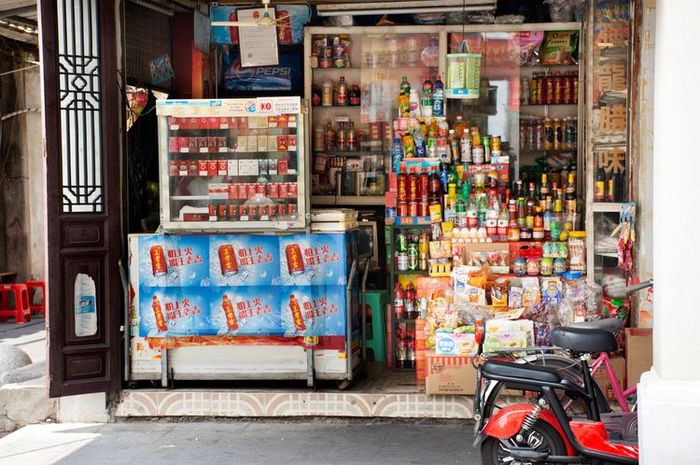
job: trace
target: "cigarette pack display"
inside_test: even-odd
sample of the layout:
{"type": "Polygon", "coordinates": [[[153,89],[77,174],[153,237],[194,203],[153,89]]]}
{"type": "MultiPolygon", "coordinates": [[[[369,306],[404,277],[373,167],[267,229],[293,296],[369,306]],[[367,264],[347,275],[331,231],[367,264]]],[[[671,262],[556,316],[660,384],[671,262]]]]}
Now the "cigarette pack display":
{"type": "Polygon", "coordinates": [[[259,165],[258,160],[239,160],[239,176],[250,176],[259,174],[259,165]]]}
{"type": "Polygon", "coordinates": [[[278,174],[280,175],[284,175],[288,174],[288,160],[286,159],[281,159],[277,161],[277,166],[278,174]]]}
{"type": "Polygon", "coordinates": [[[230,176],[238,176],[239,174],[238,164],[238,160],[232,159],[234,160],[227,160],[227,175],[230,176]]]}
{"type": "Polygon", "coordinates": [[[178,172],[179,176],[188,176],[189,174],[189,164],[187,160],[179,160],[178,163],[178,172]]]}
{"type": "Polygon", "coordinates": [[[210,183],[208,186],[208,194],[210,200],[224,200],[228,199],[229,195],[229,191],[228,184],[222,183],[210,183]]]}
{"type": "Polygon", "coordinates": [[[268,162],[268,171],[270,175],[277,175],[278,173],[278,160],[274,159],[269,159],[268,162]]]}
{"type": "Polygon", "coordinates": [[[281,135],[277,136],[277,150],[280,151],[287,151],[288,149],[288,136],[284,135],[281,135]]]}
{"type": "MultiPolygon", "coordinates": [[[[267,150],[268,144],[268,136],[266,135],[258,135],[257,138],[257,150],[263,152],[267,150]]],[[[269,137],[273,137],[275,136],[271,136],[269,137]]]]}
{"type": "Polygon", "coordinates": [[[272,135],[268,137],[268,141],[266,151],[271,152],[277,151],[277,136],[272,135]]]}
{"type": "Polygon", "coordinates": [[[235,153],[236,152],[245,152],[247,149],[247,136],[241,135],[240,135],[236,137],[234,148],[235,153]]]}
{"type": "MultiPolygon", "coordinates": [[[[257,194],[257,190],[256,183],[248,183],[246,184],[247,190],[247,198],[250,199],[254,198],[257,194]]],[[[250,213],[249,216],[251,216],[250,213]]],[[[252,204],[251,207],[253,206],[252,204]]]]}
{"type": "Polygon", "coordinates": [[[246,152],[257,152],[258,150],[257,141],[257,137],[252,135],[247,137],[247,141],[246,152]]]}
{"type": "Polygon", "coordinates": [[[291,115],[284,115],[288,117],[287,126],[285,127],[292,128],[296,128],[297,126],[297,116],[293,114],[289,114],[291,115]]]}
{"type": "Polygon", "coordinates": [[[287,138],[287,150],[293,152],[297,151],[297,136],[295,135],[288,135],[287,138]]]}
{"type": "Polygon", "coordinates": [[[226,176],[228,173],[228,161],[226,160],[218,160],[217,164],[218,168],[217,172],[218,176],[226,176]]]}
{"type": "Polygon", "coordinates": [[[278,120],[277,116],[270,116],[267,118],[268,122],[268,128],[277,128],[278,126],[278,120]]]}
{"type": "Polygon", "coordinates": [[[198,175],[201,176],[208,176],[208,161],[206,160],[199,160],[197,161],[198,169],[198,175]]]}
{"type": "Polygon", "coordinates": [[[218,162],[215,160],[208,160],[208,170],[207,175],[210,176],[217,176],[218,170],[218,162]]]}
{"type": "Polygon", "coordinates": [[[178,176],[178,161],[176,160],[169,160],[169,176],[178,176]]]}

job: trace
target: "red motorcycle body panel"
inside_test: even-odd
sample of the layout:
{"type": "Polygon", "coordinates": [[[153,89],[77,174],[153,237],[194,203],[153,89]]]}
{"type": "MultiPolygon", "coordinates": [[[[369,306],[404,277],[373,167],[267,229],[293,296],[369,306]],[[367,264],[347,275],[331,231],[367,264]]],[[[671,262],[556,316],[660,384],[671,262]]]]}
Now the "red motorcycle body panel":
{"type": "MultiPolygon", "coordinates": [[[[489,436],[499,439],[507,439],[516,435],[520,430],[523,424],[525,418],[533,409],[533,404],[517,404],[505,407],[489,418],[488,422],[483,430],[483,434],[489,436]]],[[[577,455],[574,449],[566,438],[562,429],[553,413],[547,409],[543,409],[539,415],[539,419],[544,421],[554,428],[558,433],[564,442],[569,456],[573,456],[577,455]]]]}
{"type": "Polygon", "coordinates": [[[611,442],[607,430],[602,422],[578,421],[571,421],[570,426],[575,437],[582,446],[588,449],[613,455],[620,457],[632,458],[638,460],[639,458],[639,446],[630,444],[611,442]]]}

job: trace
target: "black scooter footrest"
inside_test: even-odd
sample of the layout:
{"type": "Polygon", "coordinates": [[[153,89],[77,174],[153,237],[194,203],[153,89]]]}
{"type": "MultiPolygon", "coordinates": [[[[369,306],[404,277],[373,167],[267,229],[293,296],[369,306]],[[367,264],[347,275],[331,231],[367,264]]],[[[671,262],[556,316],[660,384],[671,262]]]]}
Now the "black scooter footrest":
{"type": "Polygon", "coordinates": [[[536,451],[529,448],[521,448],[509,446],[508,449],[511,456],[515,459],[520,460],[540,462],[544,462],[544,460],[548,459],[549,453],[536,451]]]}

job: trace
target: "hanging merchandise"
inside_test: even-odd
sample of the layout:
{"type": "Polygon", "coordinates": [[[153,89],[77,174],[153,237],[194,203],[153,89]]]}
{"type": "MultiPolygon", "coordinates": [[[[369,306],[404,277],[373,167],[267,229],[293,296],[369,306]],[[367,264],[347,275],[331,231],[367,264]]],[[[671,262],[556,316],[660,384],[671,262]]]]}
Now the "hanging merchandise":
{"type": "Polygon", "coordinates": [[[447,98],[474,99],[481,97],[480,87],[481,77],[481,54],[474,53],[470,53],[467,41],[464,39],[460,45],[458,53],[447,54],[447,81],[445,94],[447,98]]]}
{"type": "Polygon", "coordinates": [[[633,203],[627,203],[622,205],[619,224],[612,233],[611,236],[618,236],[619,238],[617,245],[618,267],[627,271],[632,271],[633,261],[632,252],[634,243],[636,240],[635,223],[636,217],[636,205],[633,203]]]}

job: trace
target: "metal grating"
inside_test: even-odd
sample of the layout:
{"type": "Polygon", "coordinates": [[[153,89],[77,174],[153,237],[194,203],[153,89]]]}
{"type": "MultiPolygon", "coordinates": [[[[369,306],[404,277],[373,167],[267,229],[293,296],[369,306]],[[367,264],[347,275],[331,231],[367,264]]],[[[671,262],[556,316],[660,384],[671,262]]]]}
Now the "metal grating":
{"type": "Polygon", "coordinates": [[[57,2],[58,22],[59,107],[60,111],[62,171],[62,212],[67,213],[98,213],[104,210],[102,164],[103,156],[101,130],[100,79],[100,58],[98,30],[97,0],[61,0],[57,2]]]}
{"type": "MultiPolygon", "coordinates": [[[[149,85],[151,81],[150,64],[157,57],[168,54],[172,59],[172,43],[174,39],[172,29],[172,17],[152,10],[131,2],[127,2],[125,14],[126,42],[126,70],[129,83],[137,85],[149,85]]],[[[167,90],[171,89],[171,80],[157,85],[161,88],[167,90]]]]}

